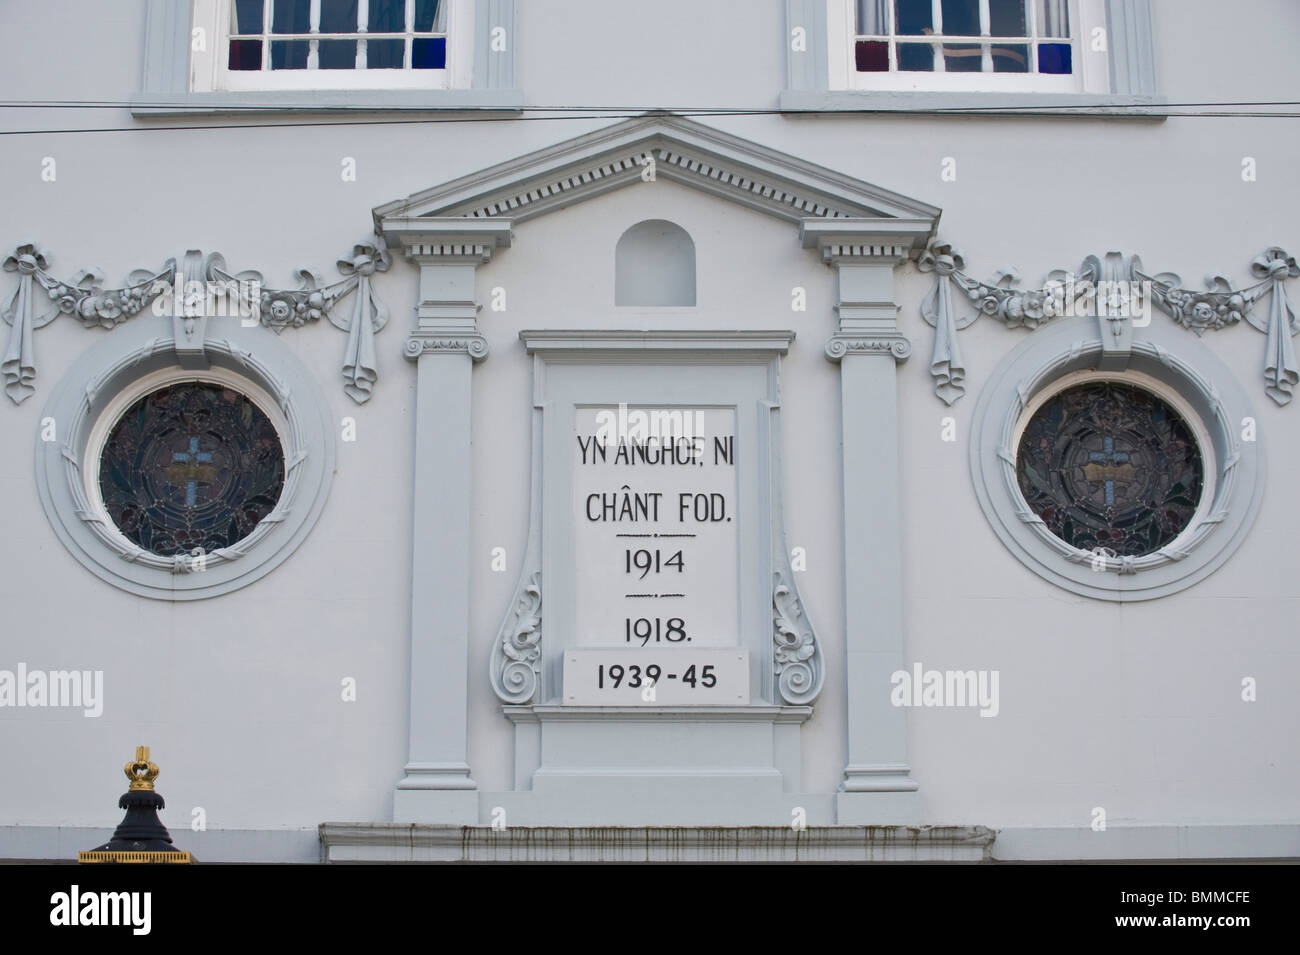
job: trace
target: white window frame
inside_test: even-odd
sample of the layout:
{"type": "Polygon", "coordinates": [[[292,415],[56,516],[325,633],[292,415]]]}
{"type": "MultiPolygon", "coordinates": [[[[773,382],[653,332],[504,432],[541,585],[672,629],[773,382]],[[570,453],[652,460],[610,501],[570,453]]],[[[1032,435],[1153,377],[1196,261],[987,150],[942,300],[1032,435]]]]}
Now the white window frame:
{"type": "MultiPolygon", "coordinates": [[[[1090,39],[1097,28],[1106,29],[1105,0],[1069,0],[1073,73],[1067,74],[971,72],[949,73],[943,71],[942,55],[937,55],[935,72],[858,72],[855,67],[855,46],[857,32],[855,0],[826,0],[828,33],[827,61],[829,69],[829,89],[855,91],[986,92],[1109,93],[1109,50],[1093,51],[1090,39]]],[[[969,42],[964,38],[952,37],[954,43],[969,42]]],[[[891,23],[894,3],[890,0],[891,23]]],[[[1019,38],[1028,45],[1033,39],[1019,38]]],[[[969,38],[977,43],[986,38],[969,38]]],[[[937,9],[941,0],[934,0],[937,9]]]]}
{"type": "MultiPolygon", "coordinates": [[[[416,90],[463,89],[470,86],[474,41],[474,0],[444,0],[448,5],[446,13],[447,61],[444,69],[363,69],[341,70],[297,69],[244,71],[228,69],[228,47],[230,40],[231,0],[193,0],[193,29],[209,39],[201,49],[190,49],[189,91],[197,93],[224,92],[340,90],[416,90]]],[[[312,23],[318,22],[320,3],[312,2],[312,23]]],[[[365,33],[348,36],[363,40],[365,33]]]]}
{"type": "Polygon", "coordinates": [[[1239,421],[1256,416],[1248,396],[1231,371],[1207,346],[1186,336],[1173,322],[1152,323],[1136,335],[1123,370],[1100,369],[1111,332],[1099,329],[1096,316],[1058,318],[1034,332],[1001,361],[983,385],[970,422],[969,461],[976,498],[995,535],[1023,565],[1048,582],[1080,596],[1119,602],[1150,600],[1176,593],[1201,581],[1225,563],[1245,539],[1260,508],[1266,472],[1263,443],[1239,438],[1239,421]],[[1095,379],[1122,381],[1150,391],[1175,409],[1194,434],[1202,457],[1202,497],[1189,523],[1172,542],[1142,557],[1104,557],[1075,547],[1050,533],[1028,506],[1020,489],[1015,462],[1024,426],[1042,403],[1066,388],[1095,379]]]}

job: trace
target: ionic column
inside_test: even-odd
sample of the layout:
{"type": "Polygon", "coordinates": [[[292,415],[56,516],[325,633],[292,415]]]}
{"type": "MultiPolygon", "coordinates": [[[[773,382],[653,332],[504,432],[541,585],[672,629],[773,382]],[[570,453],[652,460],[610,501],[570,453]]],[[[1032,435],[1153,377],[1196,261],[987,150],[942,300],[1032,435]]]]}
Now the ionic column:
{"type": "Polygon", "coordinates": [[[420,266],[419,301],[415,325],[405,344],[404,355],[417,364],[412,515],[410,685],[408,760],[394,796],[394,821],[456,825],[478,823],[478,797],[467,754],[468,728],[471,470],[471,376],[473,364],[487,357],[487,345],[476,324],[475,269],[490,259],[493,249],[510,244],[509,220],[428,219],[397,217],[383,220],[382,229],[391,246],[400,243],[408,259],[420,266]]]}

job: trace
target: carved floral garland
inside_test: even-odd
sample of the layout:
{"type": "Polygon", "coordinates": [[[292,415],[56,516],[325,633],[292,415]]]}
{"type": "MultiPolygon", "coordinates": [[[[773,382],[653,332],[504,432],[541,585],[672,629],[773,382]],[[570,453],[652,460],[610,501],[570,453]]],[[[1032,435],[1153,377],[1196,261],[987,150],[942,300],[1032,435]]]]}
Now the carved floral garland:
{"type": "MultiPolygon", "coordinates": [[[[260,271],[228,272],[221,254],[211,253],[201,269],[206,280],[232,292],[242,310],[276,333],[324,318],[349,335],[342,363],[345,392],[357,403],[368,401],[377,378],[374,336],[388,321],[388,311],[372,286],[371,275],[389,269],[392,260],[381,236],[354,246],[351,256],[338,260],[337,268],[343,278],[327,285],[316,271],[299,267],[297,290],[265,289],[260,271]],[[340,314],[338,303],[353,291],[357,292],[351,314],[340,314]]],[[[19,286],[0,316],[12,328],[0,364],[6,394],[17,404],[33,394],[36,369],[33,343],[35,332],[61,314],[75,315],[85,327],[112,328],[131,318],[172,288],[178,273],[175,259],[169,259],[161,270],[133,270],[123,288],[103,289],[103,274],[97,269],[83,270],[66,282],[48,273],[49,253],[28,242],[4,260],[3,270],[19,274],[19,286]],[[56,304],[49,312],[39,314],[37,285],[56,304]]],[[[207,293],[188,287],[178,290],[186,318],[201,315],[207,293]]]]}
{"type": "Polygon", "coordinates": [[[1088,255],[1075,273],[1054,269],[1039,289],[1016,289],[1017,274],[1013,271],[998,271],[988,283],[966,274],[964,257],[949,244],[935,241],[922,253],[917,264],[920,271],[936,273],[936,284],[921,306],[922,318],[935,329],[931,366],[937,396],[950,406],[964,394],[965,367],[957,344],[957,333],[984,314],[997,319],[1010,328],[1034,328],[1068,312],[1081,300],[1085,309],[1097,307],[1099,293],[1114,334],[1118,335],[1134,304],[1132,283],[1148,282],[1152,301],[1182,326],[1198,335],[1239,323],[1243,318],[1268,337],[1263,370],[1268,396],[1281,406],[1290,402],[1300,376],[1291,339],[1300,329],[1285,290],[1286,280],[1300,275],[1295,258],[1279,247],[1270,247],[1252,261],[1250,270],[1260,281],[1235,290],[1226,278],[1216,275],[1207,279],[1207,291],[1186,290],[1176,273],[1144,273],[1139,257],[1110,252],[1103,258],[1088,255]],[[953,310],[950,282],[974,305],[976,312],[959,315],[953,310]],[[1253,307],[1266,295],[1271,295],[1268,318],[1259,318],[1253,307]]]}

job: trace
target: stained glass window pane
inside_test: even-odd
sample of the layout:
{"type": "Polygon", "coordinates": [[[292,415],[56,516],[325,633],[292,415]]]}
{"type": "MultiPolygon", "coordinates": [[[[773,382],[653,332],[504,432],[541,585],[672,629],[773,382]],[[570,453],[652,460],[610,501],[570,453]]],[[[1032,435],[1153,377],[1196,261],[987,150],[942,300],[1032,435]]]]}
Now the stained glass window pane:
{"type": "Polygon", "coordinates": [[[1169,543],[1188,526],[1201,500],[1204,462],[1189,426],[1171,406],[1144,389],[1118,382],[1093,382],[1064,390],[1047,401],[1033,415],[1022,434],[1017,455],[1017,478],[1024,499],[1050,532],[1071,545],[1089,551],[1102,547],[1115,556],[1142,556],[1169,543]]]}
{"type": "Polygon", "coordinates": [[[1052,43],[1039,43],[1038,48],[1039,72],[1046,74],[1068,74],[1072,72],[1071,60],[1072,60],[1070,44],[1052,43]]]}
{"type": "Polygon", "coordinates": [[[228,68],[232,70],[260,70],[262,66],[262,39],[255,40],[232,40],[230,43],[228,59],[228,68]]]}
{"type": "Polygon", "coordinates": [[[888,42],[863,40],[856,43],[855,48],[855,67],[858,72],[887,72],[889,67],[888,42]]]}
{"type": "Polygon", "coordinates": [[[112,428],[101,454],[99,481],[101,496],[110,519],[122,534],[143,549],[165,557],[192,553],[195,547],[209,553],[242,540],[274,509],[284,485],[284,451],[274,425],[250,399],[231,389],[213,383],[185,382],[162,388],[136,401],[112,428]]]}
{"type": "Polygon", "coordinates": [[[412,68],[419,69],[444,69],[446,65],[446,37],[426,38],[416,38],[412,41],[412,68]]]}

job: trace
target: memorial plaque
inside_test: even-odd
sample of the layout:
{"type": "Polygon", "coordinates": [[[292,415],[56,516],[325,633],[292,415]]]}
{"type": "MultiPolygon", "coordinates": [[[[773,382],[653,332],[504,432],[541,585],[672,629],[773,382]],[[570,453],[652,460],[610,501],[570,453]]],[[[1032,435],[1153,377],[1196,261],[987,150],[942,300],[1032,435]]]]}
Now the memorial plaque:
{"type": "Polygon", "coordinates": [[[577,646],[677,652],[702,647],[735,647],[739,645],[739,613],[735,413],[733,408],[633,407],[577,407],[573,464],[577,646]]]}
{"type": "Polygon", "coordinates": [[[567,651],[564,656],[564,703],[574,705],[747,705],[750,701],[748,651],[739,649],[639,649],[599,649],[567,651]]]}

